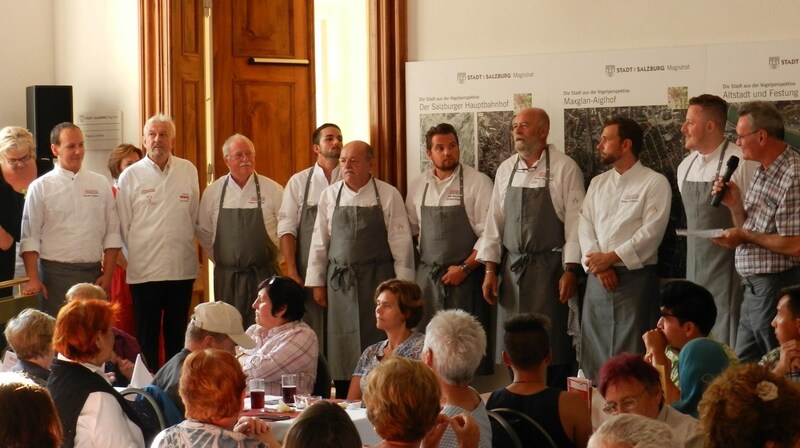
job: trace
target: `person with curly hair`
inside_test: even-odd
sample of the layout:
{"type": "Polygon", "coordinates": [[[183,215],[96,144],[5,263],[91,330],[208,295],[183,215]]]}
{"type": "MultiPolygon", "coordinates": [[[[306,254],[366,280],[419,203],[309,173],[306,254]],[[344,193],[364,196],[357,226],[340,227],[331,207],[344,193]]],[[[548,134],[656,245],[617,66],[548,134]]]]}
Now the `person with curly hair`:
{"type": "Polygon", "coordinates": [[[746,364],[728,369],[709,386],[699,404],[700,421],[706,433],[705,448],[739,448],[750,447],[787,448],[800,446],[800,413],[797,406],[800,401],[800,390],[783,377],[772,374],[766,367],[755,364],[746,364]]]}

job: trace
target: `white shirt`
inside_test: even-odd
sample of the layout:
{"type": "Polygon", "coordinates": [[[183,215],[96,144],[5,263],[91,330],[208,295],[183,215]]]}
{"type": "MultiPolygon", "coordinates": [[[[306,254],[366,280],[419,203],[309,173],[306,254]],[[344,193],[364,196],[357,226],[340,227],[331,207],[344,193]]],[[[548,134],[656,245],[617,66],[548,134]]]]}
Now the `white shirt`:
{"type": "Polygon", "coordinates": [[[699,424],[698,420],[691,416],[681,413],[668,405],[664,404],[656,419],[667,424],[675,431],[675,433],[683,443],[685,448],[703,448],[704,435],[699,424]]]}
{"type": "MultiPolygon", "coordinates": [[[[578,219],[580,208],[584,198],[584,183],[582,173],[573,159],[559,151],[552,144],[548,145],[550,158],[550,196],[557,216],[564,223],[565,243],[563,250],[563,263],[579,263],[581,254],[578,239],[578,219]]],[[[503,230],[505,222],[504,202],[509,179],[514,169],[527,170],[515,173],[512,186],[526,188],[543,188],[546,183],[546,168],[544,152],[529,172],[524,161],[520,159],[517,166],[518,154],[514,154],[503,162],[497,169],[491,203],[482,244],[477,255],[478,261],[499,263],[502,255],[503,230]]]]}
{"type": "Polygon", "coordinates": [[[68,263],[79,263],[100,262],[104,249],[121,247],[122,243],[115,203],[111,188],[106,177],[82,168],[76,174],[62,168],[57,163],[53,170],[33,181],[28,190],[22,216],[20,252],[39,252],[39,259],[68,263]]]}
{"type": "Polygon", "coordinates": [[[595,177],[590,184],[580,214],[579,235],[581,250],[585,257],[586,253],[615,251],[622,261],[616,265],[623,265],[631,270],[657,263],[658,248],[662,240],[668,221],[671,203],[671,188],[667,179],[662,175],[643,165],[638,161],[621,176],[614,168],[595,177]]]}
{"type": "MultiPolygon", "coordinates": [[[[196,230],[199,243],[214,261],[213,248],[216,235],[220,198],[225,180],[229,179],[223,205],[227,209],[250,209],[258,207],[254,178],[252,174],[242,189],[229,174],[216,180],[205,189],[200,203],[196,230]]],[[[279,243],[277,235],[278,213],[284,190],[278,183],[262,175],[258,175],[262,201],[261,208],[267,234],[277,248],[279,243]]],[[[237,231],[235,228],[230,231],[237,231]]]]}
{"type": "Polygon", "coordinates": [[[123,171],[118,181],[117,205],[122,233],[128,252],[127,283],[132,284],[156,281],[193,279],[197,277],[198,263],[194,241],[194,230],[198,212],[199,190],[197,171],[191,162],[171,155],[163,172],[148,156],[123,171]]]}
{"type": "Polygon", "coordinates": [[[279,238],[287,233],[296,237],[300,224],[304,194],[309,172],[313,170],[308,196],[305,200],[309,206],[317,205],[324,189],[331,184],[340,180],[340,165],[335,166],[331,174],[331,182],[329,183],[322,168],[316,162],[313,166],[293,175],[289,180],[286,187],[278,216],[277,234],[279,238]]]}
{"type": "MultiPolygon", "coordinates": [[[[716,180],[717,171],[720,153],[724,144],[724,140],[714,151],[707,155],[703,155],[696,151],[691,151],[678,166],[676,176],[679,190],[682,194],[684,177],[687,181],[696,182],[704,182],[716,180]],[[686,174],[691,163],[691,170],[686,174]]],[[[731,156],[737,156],[740,160],[738,167],[734,172],[731,179],[740,189],[743,202],[753,176],[758,166],[757,162],[744,160],[741,148],[730,142],[727,147],[720,170],[719,175],[724,175],[728,161],[731,156]]],[[[709,190],[709,203],[711,199],[709,190]]]]}
{"type": "MultiPolygon", "coordinates": [[[[133,448],[145,447],[145,442],[141,429],[127,417],[114,396],[104,392],[92,392],[88,396],[78,416],[74,441],[74,448],[103,448],[108,447],[133,448]]],[[[79,363],[108,381],[103,368],[89,363],[79,363]]],[[[59,353],[58,358],[62,360],[74,362],[59,353]]]]}
{"type": "MultiPolygon", "coordinates": [[[[388,244],[394,260],[394,267],[396,278],[414,282],[415,276],[412,238],[403,199],[396,188],[382,181],[375,179],[380,197],[387,232],[388,244]]],[[[306,277],[306,287],[326,286],[328,258],[327,251],[330,242],[332,219],[336,204],[336,198],[344,181],[338,181],[324,190],[321,196],[309,253],[309,264],[306,277]]],[[[357,193],[353,191],[345,185],[341,189],[340,206],[348,206],[371,207],[377,205],[375,189],[371,178],[357,193]]]]}
{"type": "Polygon", "coordinates": [[[426,171],[420,179],[410,186],[406,200],[406,208],[412,235],[419,235],[422,230],[420,226],[422,200],[426,185],[428,185],[425,206],[460,206],[461,202],[459,171],[463,168],[464,196],[464,207],[473,232],[479,237],[473,248],[477,250],[480,246],[484,232],[492,191],[492,181],[484,174],[469,166],[461,165],[448,178],[441,180],[433,174],[433,169],[426,171]]]}

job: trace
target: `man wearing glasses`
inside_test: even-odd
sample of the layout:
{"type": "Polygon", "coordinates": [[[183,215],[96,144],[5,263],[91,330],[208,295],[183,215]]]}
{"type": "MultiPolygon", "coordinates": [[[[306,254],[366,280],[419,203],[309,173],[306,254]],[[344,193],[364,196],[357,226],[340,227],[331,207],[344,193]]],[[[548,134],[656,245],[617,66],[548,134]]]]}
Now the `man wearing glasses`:
{"type": "MultiPolygon", "coordinates": [[[[644,360],[641,355],[626,353],[611,358],[601,367],[597,389],[606,401],[601,410],[608,416],[627,413],[636,414],[666,423],[673,429],[686,448],[699,448],[703,446],[703,434],[696,419],[681,413],[665,403],[658,371],[644,360]]],[[[599,426],[607,417],[601,416],[593,422],[593,426],[599,426]]]]}
{"type": "Polygon", "coordinates": [[[53,170],[31,183],[26,196],[22,219],[20,249],[29,281],[22,292],[28,294],[39,293],[39,309],[53,316],[57,316],[59,310],[64,303],[66,291],[75,284],[82,282],[96,283],[109,294],[117,255],[122,243],[115,204],[109,183],[104,176],[82,168],[85,151],[83,134],[79,127],[71,123],[65,122],[55,126],[51,132],[51,150],[59,160],[53,170]]]}
{"type": "MultiPolygon", "coordinates": [[[[730,157],[735,156],[742,160],[742,149],[727,140],[724,134],[728,105],[721,97],[704,94],[690,99],[685,122],[681,129],[685,139],[685,148],[691,152],[679,165],[677,171],[678,186],[686,215],[688,230],[726,229],[732,226],[731,215],[725,207],[711,207],[711,190],[714,182],[724,171],[730,157]]],[[[717,316],[711,335],[717,340],[733,346],[736,339],[742,295],[739,276],[734,273],[734,251],[714,244],[707,238],[687,236],[687,261],[686,279],[706,287],[716,300],[717,316]]],[[[741,187],[743,196],[756,169],[757,163],[741,161],[731,180],[741,187]]]]}
{"type": "Polygon", "coordinates": [[[255,315],[252,306],[252,297],[260,281],[280,273],[278,262],[277,218],[284,189],[274,181],[255,172],[255,147],[250,139],[240,134],[234,134],[225,141],[222,148],[223,159],[230,172],[207,187],[200,202],[196,231],[199,242],[214,263],[214,289],[215,299],[234,305],[242,316],[246,327],[255,323],[255,315]]]}
{"type": "Polygon", "coordinates": [[[566,378],[576,372],[576,357],[568,330],[568,300],[576,294],[577,276],[582,274],[577,231],[579,212],[585,193],[582,173],[574,161],[547,142],[550,125],[549,117],[543,109],[529,108],[521,111],[514,117],[511,130],[516,152],[498,167],[482,243],[477,254],[477,260],[486,264],[485,276],[482,287],[484,299],[491,304],[499,303],[497,321],[496,356],[502,351],[502,322],[518,313],[535,312],[549,316],[552,325],[550,333],[553,358],[548,370],[548,386],[566,389],[566,378]]]}
{"type": "MultiPolygon", "coordinates": [[[[751,102],[741,107],[736,128],[737,142],[742,148],[744,159],[759,162],[758,168],[743,203],[741,199],[741,188],[734,182],[727,183],[722,203],[730,209],[734,227],[725,230],[720,238],[713,239],[716,243],[729,248],[736,248],[735,267],[742,278],[743,296],[736,345],[736,353],[742,362],[754,361],[779,346],[770,324],[779,298],[779,291],[783,288],[800,283],[800,253],[797,249],[800,239],[800,154],[784,142],[784,121],[776,107],[770,102],[751,102]]],[[[713,193],[720,190],[722,182],[716,181],[713,193]]]]}

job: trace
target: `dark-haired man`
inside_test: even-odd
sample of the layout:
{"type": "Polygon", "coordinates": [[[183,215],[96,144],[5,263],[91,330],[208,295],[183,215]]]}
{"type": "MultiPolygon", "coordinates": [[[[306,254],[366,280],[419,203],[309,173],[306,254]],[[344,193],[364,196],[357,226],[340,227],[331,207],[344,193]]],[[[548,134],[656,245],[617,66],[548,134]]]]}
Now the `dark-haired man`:
{"type": "Polygon", "coordinates": [[[771,323],[780,346],[774,349],[762,358],[759,363],[767,367],[777,375],[786,376],[796,382],[800,382],[800,287],[794,286],[781,290],[775,317],[771,323]]]}
{"type": "Polygon", "coordinates": [[[547,386],[546,379],[547,366],[552,358],[548,332],[549,320],[546,316],[531,313],[515,316],[504,322],[504,350],[502,354],[503,363],[510,367],[514,375],[512,383],[506,387],[493,391],[487,402],[487,409],[508,408],[517,410],[530,416],[541,425],[554,440],[557,446],[585,446],[591,433],[591,423],[589,411],[582,396],[547,386]]]}
{"type": "MultiPolygon", "coordinates": [[[[642,336],[646,349],[645,359],[655,366],[662,366],[669,375],[669,379],[665,385],[665,395],[667,403],[672,403],[680,398],[678,370],[679,351],[692,339],[707,337],[714,325],[717,314],[714,298],[708,290],[692,281],[678,280],[667,283],[662,289],[660,303],[661,315],[656,328],[648,331],[642,336]]],[[[738,364],[738,359],[727,344],[721,343],[731,365],[738,364]]]]}
{"type": "MultiPolygon", "coordinates": [[[[312,149],[318,156],[313,166],[293,175],[287,183],[278,217],[278,227],[277,232],[280,239],[280,248],[286,267],[286,275],[303,285],[305,281],[309,249],[317,213],[318,204],[323,190],[340,179],[339,158],[343,143],[341,129],[334,123],[323,123],[312,133],[312,149]]],[[[305,310],[304,321],[317,333],[320,349],[324,349],[325,329],[325,309],[314,301],[312,291],[308,289],[305,295],[305,310]]]]}
{"type": "MultiPolygon", "coordinates": [[[[736,131],[745,159],[755,161],[759,164],[744,201],[741,201],[741,189],[733,182],[728,182],[722,203],[730,209],[733,223],[715,242],[729,248],[736,248],[735,267],[742,278],[743,296],[735,351],[743,362],[755,361],[779,345],[770,324],[782,288],[800,283],[800,253],[788,249],[800,239],[800,165],[800,153],[784,142],[784,120],[775,106],[768,102],[751,102],[740,107],[736,131]]],[[[722,186],[719,180],[714,186],[714,193],[722,186]]]]}
{"type": "Polygon", "coordinates": [[[487,176],[471,167],[460,163],[459,139],[456,130],[448,123],[441,123],[426,132],[426,153],[433,166],[409,187],[406,204],[412,235],[418,236],[420,263],[416,272],[416,281],[422,289],[425,302],[425,313],[421,323],[423,328],[438,310],[456,308],[464,310],[476,316],[484,328],[490,328],[490,307],[482,298],[483,265],[475,260],[476,254],[483,234],[492,192],[492,182],[487,176]]]}
{"type": "MultiPolygon", "coordinates": [[[[715,95],[704,94],[690,99],[685,122],[681,129],[685,139],[685,148],[691,152],[679,165],[677,171],[677,182],[686,214],[687,228],[692,230],[724,229],[732,226],[731,214],[723,207],[712,207],[710,195],[714,181],[723,174],[730,158],[735,155],[741,162],[731,178],[745,192],[756,167],[756,163],[742,160],[742,150],[724,136],[728,106],[726,101],[715,95]]],[[[687,236],[687,262],[686,279],[707,287],[716,302],[717,318],[711,334],[714,339],[734,346],[737,333],[742,294],[739,277],[734,270],[734,250],[713,244],[708,238],[687,236]]]]}
{"type": "Polygon", "coordinates": [[[74,284],[83,282],[96,283],[109,294],[117,255],[122,243],[115,201],[106,177],[82,167],[85,153],[83,132],[75,124],[64,122],[55,126],[50,133],[51,149],[58,160],[53,170],[32,182],[27,192],[22,216],[20,250],[29,281],[22,290],[26,294],[39,293],[39,309],[55,317],[64,303],[67,290],[74,284]]]}
{"type": "MultiPolygon", "coordinates": [[[[553,355],[548,375],[548,385],[566,389],[566,378],[577,372],[572,338],[568,331],[569,308],[567,302],[576,294],[578,275],[582,275],[577,230],[579,210],[585,193],[582,174],[574,160],[547,142],[550,128],[549,115],[539,107],[520,110],[513,119],[511,130],[516,153],[501,163],[497,171],[484,237],[476,259],[486,264],[483,292],[486,302],[498,304],[498,323],[521,312],[537,312],[549,317],[552,325],[550,333],[553,355]]],[[[501,351],[502,332],[497,324],[496,353],[501,351]]]]}
{"type": "Polygon", "coordinates": [[[583,306],[580,365],[588,377],[594,379],[601,364],[615,354],[626,351],[642,353],[644,348],[640,335],[656,323],[658,312],[657,296],[659,288],[657,272],[658,250],[668,222],[671,200],[671,189],[666,177],[641,164],[639,158],[643,143],[643,130],[636,121],[625,117],[616,117],[605,123],[598,147],[601,163],[612,166],[611,170],[597,176],[592,180],[581,210],[579,228],[579,238],[585,267],[589,275],[583,306]]]}

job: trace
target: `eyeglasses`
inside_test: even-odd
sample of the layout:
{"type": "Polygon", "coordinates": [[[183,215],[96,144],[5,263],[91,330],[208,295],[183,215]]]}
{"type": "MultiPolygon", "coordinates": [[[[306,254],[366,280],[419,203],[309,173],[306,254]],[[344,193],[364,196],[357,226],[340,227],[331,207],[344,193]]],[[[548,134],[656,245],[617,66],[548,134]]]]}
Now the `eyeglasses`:
{"type": "Polygon", "coordinates": [[[749,136],[757,133],[761,131],[760,129],[759,129],[743,135],[736,135],[736,141],[740,141],[749,136]]]}
{"type": "Polygon", "coordinates": [[[246,158],[248,159],[252,159],[254,157],[255,153],[251,151],[250,151],[238,153],[233,154],[229,154],[227,157],[234,160],[238,161],[242,160],[246,158]]]}
{"type": "Polygon", "coordinates": [[[605,414],[612,415],[617,413],[618,409],[622,411],[628,411],[635,407],[641,397],[648,391],[646,387],[641,393],[634,397],[629,397],[622,399],[619,403],[613,402],[607,402],[605,406],[603,406],[602,410],[605,414]]]}
{"type": "Polygon", "coordinates": [[[6,156],[4,156],[5,160],[11,165],[22,165],[31,160],[32,156],[29,154],[20,158],[10,158],[6,156]]]}

